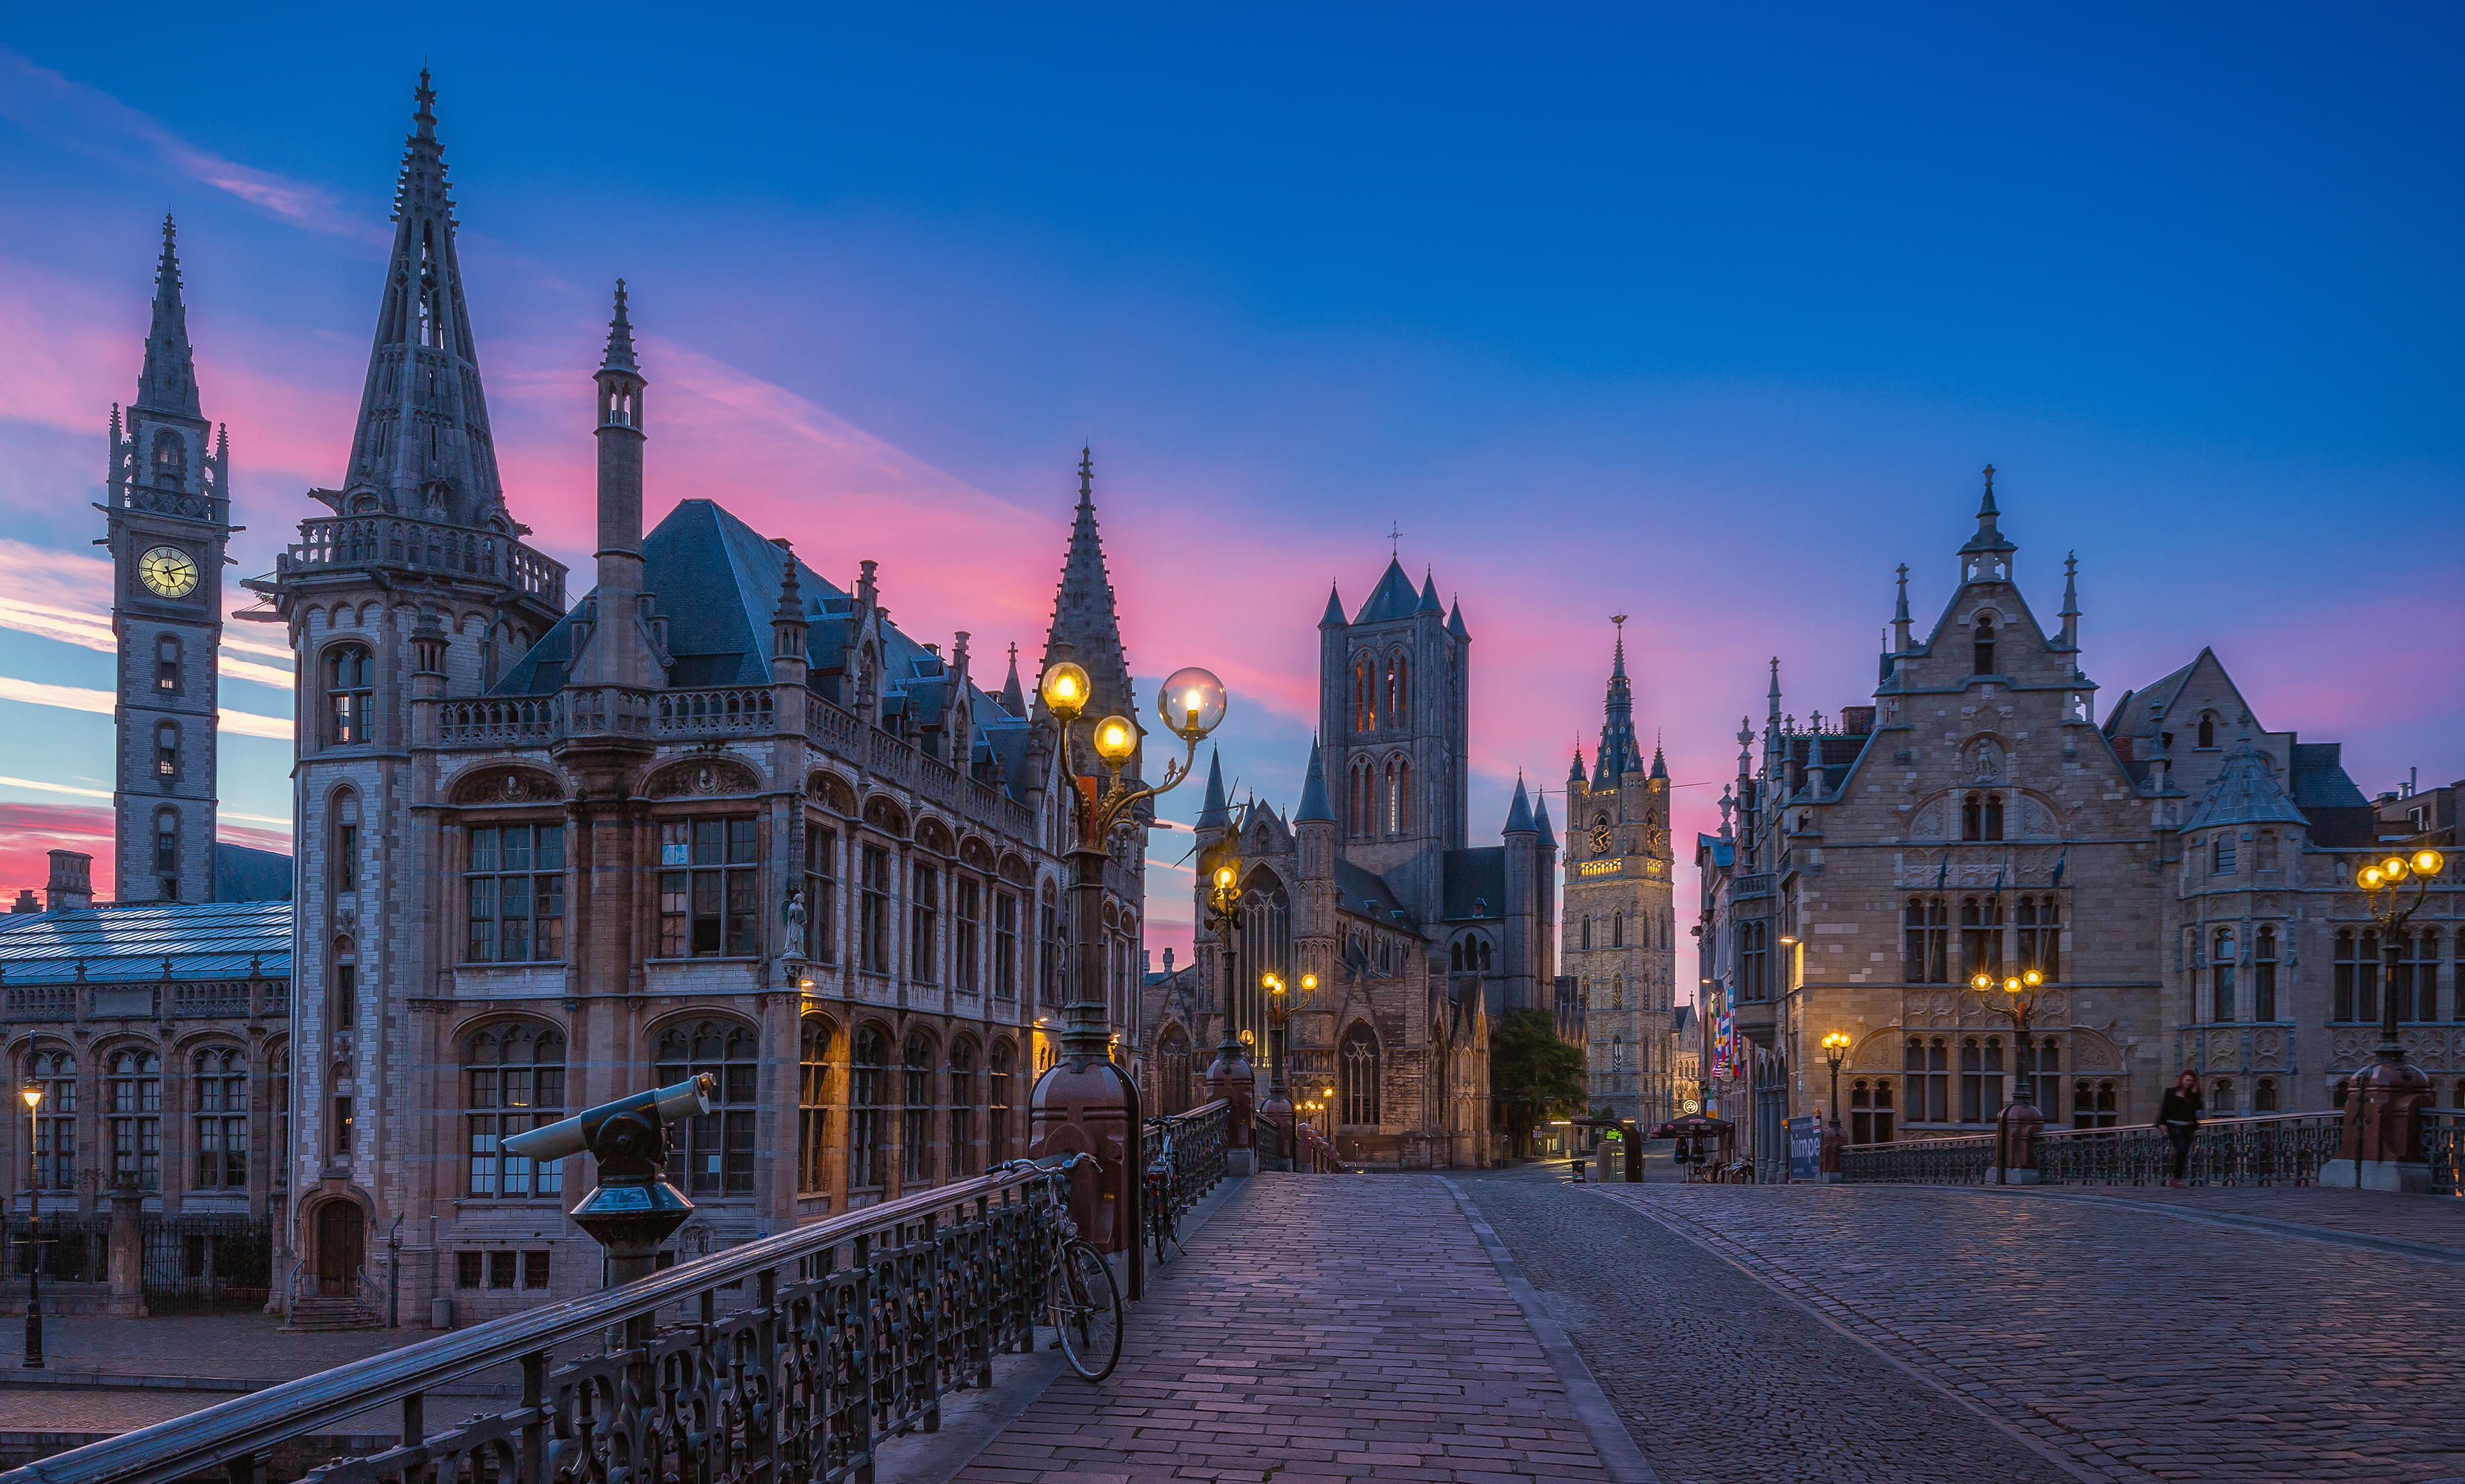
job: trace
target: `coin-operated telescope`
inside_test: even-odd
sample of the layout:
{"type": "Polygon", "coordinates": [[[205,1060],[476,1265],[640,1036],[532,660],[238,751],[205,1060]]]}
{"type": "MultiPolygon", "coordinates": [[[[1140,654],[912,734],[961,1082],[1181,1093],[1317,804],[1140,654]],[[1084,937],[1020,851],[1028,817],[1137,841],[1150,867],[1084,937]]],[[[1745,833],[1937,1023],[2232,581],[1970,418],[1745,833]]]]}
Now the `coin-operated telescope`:
{"type": "Polygon", "coordinates": [[[630,1094],[568,1119],[503,1140],[504,1152],[544,1163],[588,1151],[597,1162],[599,1183],[569,1214],[578,1226],[599,1242],[608,1257],[610,1284],[626,1282],[653,1272],[659,1245],[692,1215],[694,1205],[662,1177],[670,1150],[667,1127],[681,1119],[710,1113],[718,1083],[710,1074],[700,1074],[670,1087],[630,1094]]]}

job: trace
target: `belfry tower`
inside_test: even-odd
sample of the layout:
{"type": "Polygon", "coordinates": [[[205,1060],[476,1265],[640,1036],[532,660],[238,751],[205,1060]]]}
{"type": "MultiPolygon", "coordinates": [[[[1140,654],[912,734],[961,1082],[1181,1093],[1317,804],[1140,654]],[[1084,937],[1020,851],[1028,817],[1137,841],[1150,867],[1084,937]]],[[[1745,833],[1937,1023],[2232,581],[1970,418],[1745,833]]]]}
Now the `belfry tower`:
{"type": "Polygon", "coordinates": [[[227,432],[218,432],[203,418],[186,320],[174,223],[166,216],[143,371],[135,399],[124,411],[114,407],[108,442],[106,536],[115,570],[113,623],[118,641],[115,895],[120,901],[207,901],[213,900],[216,807],[217,653],[222,632],[224,555],[231,536],[227,432]]]}

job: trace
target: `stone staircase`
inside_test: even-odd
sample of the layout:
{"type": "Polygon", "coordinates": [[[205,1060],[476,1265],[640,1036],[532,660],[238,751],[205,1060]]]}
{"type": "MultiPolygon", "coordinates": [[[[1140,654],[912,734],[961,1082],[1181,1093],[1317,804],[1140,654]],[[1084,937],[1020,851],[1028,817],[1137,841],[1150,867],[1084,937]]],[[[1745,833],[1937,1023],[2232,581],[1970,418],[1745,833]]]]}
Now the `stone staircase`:
{"type": "Polygon", "coordinates": [[[375,1328],[383,1325],[383,1315],[374,1303],[357,1296],[302,1296],[294,1299],[287,1328],[295,1331],[323,1332],[375,1328]]]}

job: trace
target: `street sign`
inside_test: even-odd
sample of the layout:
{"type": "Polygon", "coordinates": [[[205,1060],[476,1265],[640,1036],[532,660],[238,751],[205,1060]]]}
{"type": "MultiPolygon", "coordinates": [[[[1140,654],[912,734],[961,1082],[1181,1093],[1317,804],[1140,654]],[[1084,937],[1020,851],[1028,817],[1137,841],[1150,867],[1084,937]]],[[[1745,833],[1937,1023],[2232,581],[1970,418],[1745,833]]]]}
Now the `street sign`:
{"type": "Polygon", "coordinates": [[[1787,1119],[1787,1138],[1790,1180],[1813,1182],[1818,1178],[1822,1136],[1820,1117],[1810,1115],[1787,1119]]]}

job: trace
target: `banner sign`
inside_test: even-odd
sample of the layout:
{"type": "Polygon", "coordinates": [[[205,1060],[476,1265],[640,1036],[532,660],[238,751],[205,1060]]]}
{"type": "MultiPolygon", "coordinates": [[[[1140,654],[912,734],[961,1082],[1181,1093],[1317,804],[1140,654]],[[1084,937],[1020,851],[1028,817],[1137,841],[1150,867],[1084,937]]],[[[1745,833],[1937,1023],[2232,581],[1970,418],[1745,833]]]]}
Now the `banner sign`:
{"type": "Polygon", "coordinates": [[[1814,1181],[1818,1179],[1822,1137],[1820,1117],[1810,1115],[1786,1119],[1789,1177],[1791,1181],[1814,1181]]]}

